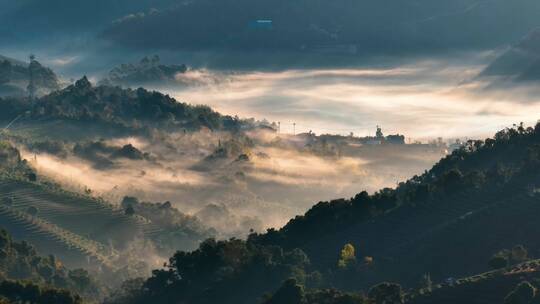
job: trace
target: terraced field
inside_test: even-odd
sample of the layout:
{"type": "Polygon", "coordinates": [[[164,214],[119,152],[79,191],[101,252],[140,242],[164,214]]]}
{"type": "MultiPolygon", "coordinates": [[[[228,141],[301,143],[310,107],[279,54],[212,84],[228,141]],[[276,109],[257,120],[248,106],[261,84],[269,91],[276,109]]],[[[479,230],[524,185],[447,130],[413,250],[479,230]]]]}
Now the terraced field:
{"type": "Polygon", "coordinates": [[[138,216],[126,216],[124,212],[93,198],[83,196],[72,193],[52,190],[35,183],[12,180],[0,181],[0,198],[11,198],[12,204],[0,206],[0,225],[8,230],[16,239],[27,240],[36,246],[39,251],[45,254],[53,253],[71,266],[88,266],[93,263],[98,267],[102,264],[108,264],[115,255],[117,249],[122,249],[129,241],[138,236],[150,237],[155,233],[159,233],[159,229],[149,221],[138,216]],[[28,213],[29,207],[36,207],[38,212],[33,216],[28,213]]]}
{"type": "Polygon", "coordinates": [[[4,206],[0,206],[0,216],[2,227],[8,230],[14,238],[28,241],[35,246],[41,252],[48,253],[52,253],[60,257],[63,262],[71,266],[82,266],[91,267],[93,265],[98,266],[102,264],[110,265],[109,258],[113,256],[114,252],[110,251],[106,246],[102,244],[77,235],[39,218],[17,210],[4,206]]]}

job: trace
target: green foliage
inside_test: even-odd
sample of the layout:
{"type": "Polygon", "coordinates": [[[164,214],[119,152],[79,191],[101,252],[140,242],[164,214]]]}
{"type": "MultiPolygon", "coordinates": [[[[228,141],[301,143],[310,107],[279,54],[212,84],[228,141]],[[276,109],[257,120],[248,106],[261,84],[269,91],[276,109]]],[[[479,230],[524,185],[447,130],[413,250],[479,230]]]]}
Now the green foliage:
{"type": "Polygon", "coordinates": [[[352,244],[348,243],[349,244],[345,244],[340,253],[339,259],[337,264],[339,269],[345,269],[350,268],[356,265],[357,261],[356,257],[355,248],[352,244]]]}
{"type": "MultiPolygon", "coordinates": [[[[150,301],[170,301],[190,303],[252,303],[262,294],[271,290],[279,290],[268,301],[284,301],[289,298],[292,304],[308,301],[311,291],[301,286],[310,278],[309,260],[302,250],[294,249],[309,243],[315,252],[328,244],[315,247],[313,242],[322,235],[339,232],[361,222],[388,215],[400,208],[413,213],[416,206],[428,206],[435,209],[442,201],[451,206],[454,202],[447,197],[452,194],[467,195],[472,199],[478,199],[489,193],[488,198],[497,198],[500,189],[523,189],[524,181],[532,181],[531,177],[537,177],[539,167],[536,155],[529,150],[533,144],[540,142],[540,124],[534,131],[521,129],[509,130],[497,135],[496,139],[470,143],[463,149],[455,152],[442,160],[428,172],[399,185],[398,189],[384,189],[372,195],[362,192],[348,200],[343,199],[319,203],[302,216],[295,218],[279,231],[270,230],[265,234],[252,234],[247,241],[232,239],[228,241],[209,240],[202,243],[197,251],[189,252],[176,252],[165,269],[158,270],[138,289],[132,303],[144,303],[150,301]],[[281,282],[291,277],[296,280],[289,280],[279,288],[281,282]]],[[[371,288],[367,296],[372,303],[404,303],[404,294],[399,284],[382,283],[371,288]]],[[[504,250],[494,255],[489,264],[498,269],[527,259],[527,250],[522,246],[516,246],[511,250],[504,250]]],[[[347,244],[341,249],[338,261],[339,268],[347,268],[357,260],[354,245],[347,244]]],[[[169,214],[170,204],[151,205],[141,208],[139,202],[129,201],[137,209],[167,218],[169,214]]],[[[427,289],[436,289],[428,276],[422,286],[427,289]]],[[[473,280],[457,280],[449,288],[473,282],[473,280]]],[[[453,222],[466,223],[467,217],[452,218],[453,222]]],[[[454,225],[456,231],[463,237],[461,225],[454,225]]],[[[423,273],[432,270],[423,268],[417,271],[423,273]]],[[[335,258],[329,258],[330,262],[334,268],[335,258]]],[[[396,267],[398,260],[386,268],[396,267]]],[[[477,210],[484,210],[485,205],[479,205],[477,210]]],[[[419,230],[423,237],[429,233],[419,230]]],[[[336,251],[334,247],[330,252],[335,256],[336,251]]],[[[483,250],[481,259],[488,255],[483,250]]],[[[336,279],[328,284],[339,284],[336,279]]],[[[347,242],[340,239],[338,245],[347,242]]],[[[391,271],[396,274],[401,268],[391,271]]],[[[415,264],[408,268],[414,270],[415,264]]],[[[320,271],[325,268],[314,267],[320,271]]],[[[431,244],[425,244],[429,250],[431,244]]]]}
{"type": "Polygon", "coordinates": [[[109,297],[104,300],[104,304],[112,304],[110,303],[119,304],[128,304],[135,303],[142,295],[142,289],[144,282],[145,284],[145,279],[141,278],[136,278],[134,279],[130,279],[123,282],[121,286],[113,291],[110,297],[109,297]]]}
{"type": "Polygon", "coordinates": [[[58,288],[65,288],[87,296],[94,297],[98,296],[99,289],[97,284],[87,271],[82,269],[69,270],[62,265],[54,256],[43,257],[38,255],[34,247],[24,241],[20,242],[13,241],[10,235],[4,230],[0,230],[0,274],[5,274],[5,278],[16,280],[27,280],[39,285],[49,285],[58,288]]]}
{"type": "MultiPolygon", "coordinates": [[[[192,129],[196,130],[204,127],[214,130],[235,127],[230,125],[231,117],[223,116],[206,106],[194,106],[178,102],[169,96],[156,92],[151,92],[141,88],[134,90],[117,87],[103,86],[94,87],[84,76],[74,84],[62,90],[54,92],[40,99],[36,106],[30,109],[33,118],[48,119],[59,119],[92,122],[98,122],[136,129],[147,127],[158,127],[164,129],[172,128],[179,129],[192,129]]],[[[243,122],[237,121],[238,126],[243,122]]]]}
{"type": "Polygon", "coordinates": [[[212,130],[227,130],[233,132],[237,132],[244,128],[252,128],[266,124],[252,120],[241,120],[236,117],[221,115],[207,106],[201,105],[191,105],[177,101],[171,97],[154,91],[148,91],[142,88],[135,90],[103,85],[95,87],[84,77],[74,84],[37,99],[36,102],[31,102],[27,99],[13,98],[0,99],[0,121],[10,121],[19,116],[24,116],[27,121],[56,121],[61,120],[75,125],[92,123],[92,127],[101,126],[108,128],[114,126],[118,132],[141,133],[148,134],[152,128],[159,128],[163,130],[199,130],[205,128],[212,130]]]}
{"type": "Polygon", "coordinates": [[[139,291],[139,296],[131,303],[165,302],[208,303],[252,303],[268,290],[277,289],[283,281],[289,278],[293,278],[302,283],[306,276],[305,271],[309,264],[309,258],[300,250],[285,251],[277,247],[256,245],[249,242],[236,239],[231,239],[227,241],[217,241],[210,239],[200,244],[200,248],[192,252],[178,252],[173,256],[165,269],[159,270],[154,270],[152,277],[147,280],[139,291]]]}
{"type": "Polygon", "coordinates": [[[419,176],[415,176],[406,182],[402,183],[395,189],[383,189],[372,195],[362,192],[349,199],[340,199],[327,202],[319,202],[304,214],[291,220],[280,230],[269,230],[266,234],[254,235],[250,238],[260,243],[278,245],[286,248],[303,247],[307,244],[312,243],[323,236],[336,235],[352,226],[405,209],[410,211],[417,206],[436,206],[440,201],[447,200],[450,195],[464,194],[479,199],[495,193],[506,187],[518,186],[530,182],[536,172],[533,168],[540,168],[540,154],[530,150],[540,143],[540,123],[534,128],[526,128],[519,126],[503,130],[495,135],[495,139],[487,139],[483,141],[471,141],[462,149],[456,151],[442,159],[430,170],[419,176]]]}

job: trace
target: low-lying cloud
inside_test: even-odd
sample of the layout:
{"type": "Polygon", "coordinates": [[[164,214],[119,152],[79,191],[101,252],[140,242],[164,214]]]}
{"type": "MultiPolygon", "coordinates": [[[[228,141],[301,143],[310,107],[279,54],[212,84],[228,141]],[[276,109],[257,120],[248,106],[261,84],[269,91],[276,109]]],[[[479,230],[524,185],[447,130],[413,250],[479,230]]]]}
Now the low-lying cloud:
{"type": "Polygon", "coordinates": [[[297,123],[295,132],[337,133],[344,134],[351,132],[362,135],[373,134],[376,125],[381,125],[387,133],[401,133],[414,138],[452,137],[485,137],[510,124],[521,121],[534,123],[540,110],[533,88],[508,88],[499,91],[483,89],[486,84],[473,80],[493,55],[487,53],[475,56],[476,62],[466,61],[461,65],[453,61],[426,60],[402,66],[379,69],[292,70],[279,72],[250,72],[221,75],[225,81],[213,85],[185,88],[168,88],[168,92],[179,100],[194,103],[207,104],[224,113],[248,117],[266,118],[272,121],[280,121],[283,132],[293,133],[293,122],[297,123]]]}

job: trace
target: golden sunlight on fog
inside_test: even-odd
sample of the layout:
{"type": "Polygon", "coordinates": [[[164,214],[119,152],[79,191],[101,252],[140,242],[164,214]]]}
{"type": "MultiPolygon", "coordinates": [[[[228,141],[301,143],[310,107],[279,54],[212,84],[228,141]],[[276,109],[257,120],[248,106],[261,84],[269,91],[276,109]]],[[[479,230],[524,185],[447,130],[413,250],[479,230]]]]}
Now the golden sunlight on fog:
{"type": "Polygon", "coordinates": [[[383,69],[301,70],[278,72],[258,72],[227,74],[217,72],[215,78],[221,81],[188,88],[167,88],[168,92],[179,100],[195,104],[207,104],[224,113],[246,117],[265,118],[272,121],[280,121],[284,132],[293,133],[292,123],[296,121],[296,132],[330,133],[368,135],[373,133],[375,125],[381,125],[389,133],[400,133],[412,138],[423,139],[437,137],[484,137],[493,135],[497,130],[516,122],[535,123],[540,109],[540,105],[535,98],[536,94],[520,90],[489,92],[479,89],[480,85],[474,81],[474,77],[484,66],[477,65],[448,66],[444,62],[427,61],[403,67],[383,69]]]}

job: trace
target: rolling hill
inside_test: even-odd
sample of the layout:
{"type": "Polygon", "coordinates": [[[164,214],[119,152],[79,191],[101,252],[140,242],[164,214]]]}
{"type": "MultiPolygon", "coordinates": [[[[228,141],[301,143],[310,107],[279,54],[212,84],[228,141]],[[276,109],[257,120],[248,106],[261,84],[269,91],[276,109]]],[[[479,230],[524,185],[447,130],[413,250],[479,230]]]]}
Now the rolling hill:
{"type": "MultiPolygon", "coordinates": [[[[142,304],[148,295],[155,298],[166,297],[200,303],[211,303],[219,298],[222,303],[251,303],[261,300],[262,293],[274,291],[281,280],[291,276],[308,288],[334,287],[347,291],[363,291],[380,282],[388,281],[400,284],[405,290],[403,298],[394,302],[377,301],[373,303],[449,303],[461,297],[471,296],[475,291],[483,296],[478,302],[466,299],[459,303],[488,303],[496,298],[501,299],[529,274],[537,271],[537,262],[512,266],[517,262],[533,258],[540,253],[540,243],[533,232],[539,229],[537,217],[540,212],[540,123],[534,128],[521,125],[498,132],[493,139],[482,141],[470,141],[467,146],[444,158],[430,170],[401,184],[395,189],[384,189],[372,195],[363,192],[351,199],[319,203],[305,214],[292,220],[280,230],[270,230],[264,234],[252,234],[245,243],[235,240],[216,243],[205,242],[194,252],[179,252],[172,257],[168,269],[156,272],[145,284],[139,299],[142,304]],[[492,257],[505,252],[505,248],[527,248],[520,257],[505,261],[503,266],[510,265],[506,270],[479,275],[490,270],[492,257]],[[427,273],[440,286],[434,289],[432,295],[414,296],[427,273]],[[486,286],[496,286],[502,284],[495,293],[489,294],[486,286]],[[442,288],[449,280],[454,289],[442,288]],[[162,285],[168,280],[174,280],[169,288],[162,285]],[[282,260],[278,256],[296,256],[282,260]],[[247,283],[248,277],[258,282],[247,283]],[[256,297],[254,290],[258,290],[260,297],[256,297]]],[[[368,294],[369,300],[380,292],[391,294],[402,288],[397,285],[377,285],[368,294]]],[[[355,303],[365,303],[361,297],[355,303]]]]}
{"type": "Polygon", "coordinates": [[[113,267],[113,261],[117,254],[117,250],[121,250],[136,237],[150,238],[160,230],[148,220],[138,216],[127,216],[123,210],[114,207],[101,200],[79,194],[67,192],[56,185],[37,177],[26,161],[21,159],[17,150],[2,142],[2,152],[11,156],[4,161],[0,176],[0,196],[2,200],[0,207],[0,222],[16,239],[27,240],[34,244],[40,252],[58,255],[69,267],[77,267],[98,268],[102,265],[113,267]]]}
{"type": "Polygon", "coordinates": [[[492,271],[468,277],[458,279],[450,284],[438,284],[431,288],[431,290],[407,295],[407,303],[419,304],[428,303],[465,303],[469,304],[492,303],[517,303],[511,302],[506,299],[519,285],[525,283],[533,289],[532,295],[529,299],[525,298],[518,303],[538,303],[540,300],[537,290],[540,276],[540,260],[533,260],[506,268],[492,271]]]}
{"type": "Polygon", "coordinates": [[[31,101],[26,98],[8,98],[0,99],[0,120],[7,124],[14,119],[19,117],[17,125],[38,132],[37,136],[44,136],[48,132],[55,133],[61,138],[61,134],[73,140],[79,133],[97,133],[96,138],[114,134],[142,134],[156,128],[163,131],[188,131],[199,130],[203,128],[236,132],[242,129],[255,128],[262,124],[259,122],[239,119],[227,115],[223,115],[204,105],[192,105],[178,101],[171,97],[155,91],[150,91],[140,88],[135,90],[103,85],[93,86],[87,78],[83,77],[72,85],[31,101]],[[55,132],[67,129],[71,132],[55,132]]]}
{"type": "Polygon", "coordinates": [[[304,250],[314,264],[323,269],[332,268],[336,262],[336,256],[342,246],[347,243],[353,244],[363,256],[374,257],[373,265],[368,271],[370,275],[358,279],[358,287],[368,286],[384,280],[393,280],[409,287],[419,281],[423,274],[430,273],[433,278],[440,281],[453,276],[459,277],[487,270],[489,257],[498,250],[522,243],[536,253],[540,248],[540,243],[527,232],[535,230],[540,198],[537,191],[540,181],[540,177],[534,170],[538,164],[540,124],[534,129],[520,127],[499,132],[494,139],[473,143],[465,150],[459,150],[443,159],[429,171],[402,184],[395,190],[384,190],[370,197],[365,194],[358,195],[353,199],[319,203],[304,215],[292,220],[279,231],[273,231],[262,237],[264,243],[275,244],[288,248],[299,247],[304,250]]]}

